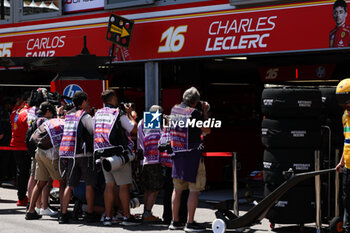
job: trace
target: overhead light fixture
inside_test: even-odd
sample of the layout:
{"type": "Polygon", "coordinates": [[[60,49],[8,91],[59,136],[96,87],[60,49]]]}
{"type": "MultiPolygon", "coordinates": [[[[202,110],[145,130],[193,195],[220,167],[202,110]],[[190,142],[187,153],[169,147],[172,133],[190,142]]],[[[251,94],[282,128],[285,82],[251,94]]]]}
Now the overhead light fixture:
{"type": "Polygon", "coordinates": [[[313,83],[311,82],[320,83],[325,82],[329,83],[334,82],[339,82],[339,80],[292,80],[288,81],[285,82],[288,82],[301,83],[305,82],[303,83],[313,83]]]}
{"type": "Polygon", "coordinates": [[[252,84],[247,83],[210,83],[210,85],[217,86],[248,86],[252,84]]]}
{"type": "Polygon", "coordinates": [[[237,60],[247,60],[247,57],[228,57],[224,59],[237,60]]]}
{"type": "Polygon", "coordinates": [[[214,61],[220,62],[224,61],[224,59],[214,59],[214,61]]]}

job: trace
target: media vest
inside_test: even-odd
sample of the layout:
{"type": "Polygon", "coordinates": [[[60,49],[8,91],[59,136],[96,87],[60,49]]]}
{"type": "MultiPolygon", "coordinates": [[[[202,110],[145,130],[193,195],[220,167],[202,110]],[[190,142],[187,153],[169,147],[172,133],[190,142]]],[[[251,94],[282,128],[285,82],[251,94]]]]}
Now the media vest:
{"type": "MultiPolygon", "coordinates": [[[[168,154],[166,150],[165,152],[160,152],[159,155],[159,159],[161,164],[166,167],[172,167],[173,163],[171,156],[175,154],[168,154]]],[[[159,141],[159,144],[166,144],[169,140],[170,142],[170,132],[169,128],[164,128],[164,129],[161,134],[159,141]]]]}
{"type": "Polygon", "coordinates": [[[78,131],[79,125],[81,122],[81,118],[86,114],[88,114],[83,110],[79,110],[73,109],[66,115],[65,120],[63,133],[62,140],[60,144],[59,156],[65,158],[74,158],[78,151],[81,151],[80,145],[78,145],[78,137],[83,135],[78,135],[78,131]]]}
{"type": "Polygon", "coordinates": [[[142,119],[141,125],[143,134],[144,134],[143,142],[144,146],[144,151],[143,153],[144,157],[143,164],[155,164],[160,162],[160,153],[158,149],[158,144],[161,137],[162,131],[161,129],[144,129],[143,125],[143,121],[142,119]]]}
{"type": "Polygon", "coordinates": [[[110,140],[111,133],[119,115],[119,109],[117,108],[112,108],[107,107],[100,109],[96,112],[95,117],[94,143],[94,151],[98,150],[99,149],[104,149],[113,148],[117,146],[115,144],[114,146],[110,140]]]}
{"type": "Polygon", "coordinates": [[[33,122],[38,118],[37,109],[34,105],[33,107],[32,107],[28,109],[27,110],[27,121],[28,127],[30,127],[32,123],[33,122]]]}
{"type": "Polygon", "coordinates": [[[52,118],[54,119],[50,119],[45,122],[44,121],[44,126],[49,136],[53,147],[56,147],[60,145],[62,139],[64,128],[64,122],[62,119],[56,118],[52,118]]]}
{"type": "Polygon", "coordinates": [[[189,136],[188,131],[188,127],[186,127],[186,121],[190,119],[191,115],[195,109],[190,107],[182,107],[179,105],[175,105],[171,110],[171,121],[176,122],[184,121],[184,127],[180,127],[178,123],[174,128],[174,124],[171,124],[170,129],[171,141],[171,145],[173,149],[174,152],[181,151],[186,151],[194,148],[189,148],[188,137],[189,136]]]}

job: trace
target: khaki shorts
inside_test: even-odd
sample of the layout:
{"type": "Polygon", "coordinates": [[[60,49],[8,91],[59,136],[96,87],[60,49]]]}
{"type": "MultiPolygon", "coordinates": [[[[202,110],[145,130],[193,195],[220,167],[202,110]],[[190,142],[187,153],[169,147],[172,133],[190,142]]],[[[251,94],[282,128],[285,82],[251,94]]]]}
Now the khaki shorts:
{"type": "Polygon", "coordinates": [[[36,153],[35,158],[37,162],[36,170],[35,179],[41,181],[45,181],[49,180],[50,176],[53,180],[58,180],[61,178],[59,173],[58,166],[58,159],[52,160],[46,157],[45,151],[38,149],[36,153]]]}
{"type": "Polygon", "coordinates": [[[191,191],[201,191],[205,189],[206,181],[206,172],[204,163],[203,158],[201,158],[198,170],[197,172],[196,183],[194,183],[182,180],[177,178],[173,178],[173,180],[174,188],[177,190],[184,190],[188,189],[191,191]]]}
{"type": "Polygon", "coordinates": [[[118,185],[132,184],[132,174],[131,163],[129,162],[115,170],[108,172],[103,169],[103,173],[105,178],[105,183],[109,183],[114,182],[118,185]]]}

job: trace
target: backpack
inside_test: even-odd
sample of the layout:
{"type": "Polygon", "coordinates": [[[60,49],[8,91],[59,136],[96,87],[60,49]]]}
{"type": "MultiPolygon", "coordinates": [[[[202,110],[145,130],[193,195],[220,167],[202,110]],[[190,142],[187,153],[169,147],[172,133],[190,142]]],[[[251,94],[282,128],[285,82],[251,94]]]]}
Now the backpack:
{"type": "Polygon", "coordinates": [[[34,132],[31,137],[30,140],[30,142],[34,143],[38,148],[45,150],[49,149],[53,147],[50,137],[50,136],[45,127],[44,124],[41,124],[34,132]]]}

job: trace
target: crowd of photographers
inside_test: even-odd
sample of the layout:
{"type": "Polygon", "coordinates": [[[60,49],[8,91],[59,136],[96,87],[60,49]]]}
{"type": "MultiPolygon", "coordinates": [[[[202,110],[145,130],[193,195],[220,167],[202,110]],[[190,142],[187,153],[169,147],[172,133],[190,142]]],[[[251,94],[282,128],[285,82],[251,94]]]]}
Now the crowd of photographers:
{"type": "MultiPolygon", "coordinates": [[[[72,98],[73,105],[65,104],[57,93],[51,93],[42,87],[30,93],[26,93],[19,99],[10,114],[9,110],[10,106],[4,106],[1,111],[0,140],[6,139],[10,149],[2,151],[5,167],[12,163],[8,161],[14,156],[17,169],[16,180],[18,201],[16,206],[27,206],[25,220],[39,219],[43,216],[57,216],[60,224],[67,224],[72,217],[78,218],[77,213],[83,212],[86,223],[100,221],[107,226],[117,223],[127,226],[145,222],[169,224],[169,229],[174,230],[183,229],[187,232],[197,232],[205,229],[193,220],[198,201],[198,193],[205,188],[205,168],[201,155],[203,134],[211,133],[209,128],[192,128],[169,124],[158,128],[146,128],[142,119],[137,125],[137,115],[132,104],[119,104],[116,94],[111,90],[103,91],[101,95],[104,107],[98,110],[90,108],[88,95],[84,92],[76,92],[72,98]],[[142,185],[144,210],[141,219],[130,213],[130,207],[137,205],[137,199],[132,199],[130,190],[139,184],[135,181],[135,167],[141,166],[140,180],[142,185]],[[59,212],[47,202],[53,181],[59,182],[59,212]],[[163,190],[163,219],[152,214],[152,209],[161,190],[163,190]],[[69,202],[76,199],[73,214],[68,213],[69,202]],[[3,136],[11,130],[11,140],[3,136]],[[9,119],[5,124],[3,119],[9,119]],[[3,118],[5,112],[9,113],[3,118]]],[[[200,95],[197,89],[193,87],[184,92],[182,103],[174,106],[170,115],[183,120],[188,119],[207,120],[209,107],[208,103],[200,100],[200,95]]],[[[154,117],[163,117],[163,108],[154,104],[149,110],[154,117]]],[[[7,170],[3,175],[12,176],[7,170]]]]}

